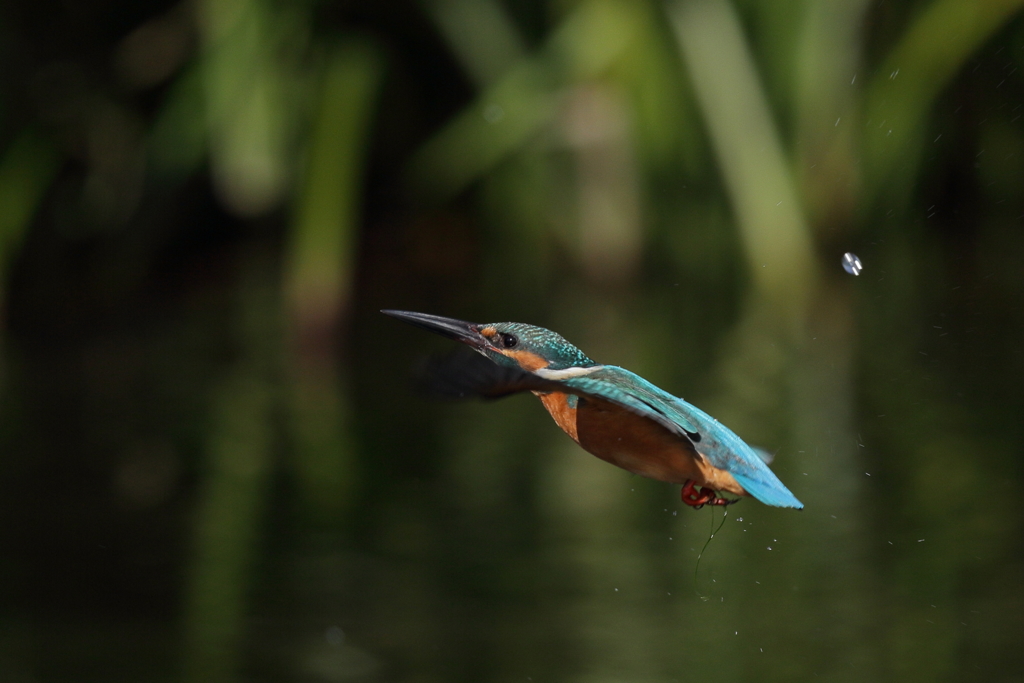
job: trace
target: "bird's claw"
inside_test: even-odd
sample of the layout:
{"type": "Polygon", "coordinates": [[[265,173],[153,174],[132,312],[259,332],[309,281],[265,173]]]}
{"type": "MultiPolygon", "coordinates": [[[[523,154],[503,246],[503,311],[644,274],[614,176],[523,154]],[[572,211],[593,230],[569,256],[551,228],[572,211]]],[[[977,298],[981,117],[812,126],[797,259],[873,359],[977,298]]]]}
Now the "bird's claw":
{"type": "Polygon", "coordinates": [[[692,480],[688,480],[684,485],[681,491],[681,501],[695,509],[700,509],[705,505],[722,506],[729,505],[739,501],[737,499],[729,499],[718,497],[715,491],[707,487],[703,487],[698,490],[696,483],[692,480]]]}

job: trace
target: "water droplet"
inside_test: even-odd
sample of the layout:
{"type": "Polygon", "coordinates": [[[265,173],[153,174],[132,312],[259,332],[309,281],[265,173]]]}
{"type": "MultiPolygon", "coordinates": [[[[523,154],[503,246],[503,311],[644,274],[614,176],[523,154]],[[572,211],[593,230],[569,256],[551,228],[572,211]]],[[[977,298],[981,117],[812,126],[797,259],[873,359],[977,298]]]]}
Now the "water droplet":
{"type": "Polygon", "coordinates": [[[863,266],[859,258],[851,252],[845,252],[842,258],[842,263],[844,270],[848,273],[856,276],[859,275],[863,268],[863,266]]]}
{"type": "Polygon", "coordinates": [[[505,112],[498,104],[491,104],[486,106],[483,112],[483,118],[489,123],[498,123],[504,118],[505,112]]]}
{"type": "Polygon", "coordinates": [[[343,630],[337,626],[332,626],[326,629],[325,636],[326,641],[331,645],[336,647],[341,645],[344,641],[345,636],[343,630]]]}
{"type": "Polygon", "coordinates": [[[736,521],[741,522],[743,521],[743,517],[738,517],[736,521]]]}
{"type": "Polygon", "coordinates": [[[771,551],[773,549],[770,546],[766,548],[768,549],[767,550],[771,551]]]}

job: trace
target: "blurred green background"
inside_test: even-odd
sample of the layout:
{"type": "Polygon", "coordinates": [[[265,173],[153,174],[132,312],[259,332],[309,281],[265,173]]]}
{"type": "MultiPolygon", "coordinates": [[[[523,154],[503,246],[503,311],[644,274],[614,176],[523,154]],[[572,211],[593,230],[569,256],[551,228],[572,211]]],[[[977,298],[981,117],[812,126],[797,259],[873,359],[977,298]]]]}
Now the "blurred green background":
{"type": "Polygon", "coordinates": [[[1024,352],[1024,0],[875,2],[860,0],[67,0],[8,0],[0,9],[0,681],[19,683],[59,681],[467,681],[1024,681],[1024,352]],[[750,442],[778,453],[773,468],[807,507],[801,514],[742,500],[696,564],[713,516],[681,505],[678,487],[636,478],[587,455],[558,430],[530,395],[490,404],[434,404],[411,390],[411,367],[452,344],[379,315],[386,306],[489,322],[515,320],[554,328],[598,361],[626,366],[712,413],[750,442]],[[840,257],[850,250],[865,264],[859,278],[844,272],[840,257]]]}

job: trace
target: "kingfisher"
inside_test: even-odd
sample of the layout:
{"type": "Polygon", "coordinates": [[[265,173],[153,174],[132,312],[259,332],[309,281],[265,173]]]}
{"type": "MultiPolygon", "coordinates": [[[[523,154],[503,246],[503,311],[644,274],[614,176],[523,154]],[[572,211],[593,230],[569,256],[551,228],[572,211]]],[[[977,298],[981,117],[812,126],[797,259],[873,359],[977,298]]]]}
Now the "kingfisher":
{"type": "Polygon", "coordinates": [[[429,314],[396,310],[381,310],[385,314],[466,344],[483,356],[452,357],[433,368],[435,389],[451,395],[496,398],[527,391],[536,395],[557,425],[584,449],[603,460],[635,474],[655,480],[682,485],[682,502],[693,507],[730,505],[739,499],[719,496],[724,492],[740,496],[752,496],[766,505],[802,509],[803,505],[768,467],[769,455],[746,444],[738,435],[705,412],[623,368],[596,363],[560,335],[548,329],[515,322],[477,324],[429,314]]]}

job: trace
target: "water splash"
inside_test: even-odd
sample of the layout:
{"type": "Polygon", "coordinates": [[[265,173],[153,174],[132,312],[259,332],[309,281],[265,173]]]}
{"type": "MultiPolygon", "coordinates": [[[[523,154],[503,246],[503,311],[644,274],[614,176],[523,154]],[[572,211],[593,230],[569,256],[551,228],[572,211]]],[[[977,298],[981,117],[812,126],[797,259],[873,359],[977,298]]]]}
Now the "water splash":
{"type": "MultiPolygon", "coordinates": [[[[724,526],[728,516],[728,510],[723,510],[723,517],[717,528],[715,528],[714,521],[714,514],[715,506],[709,506],[711,510],[709,536],[701,550],[698,554],[694,571],[694,589],[702,601],[707,601],[708,597],[701,593],[698,587],[698,574],[700,562],[704,553],[711,541],[722,528],[724,526]]],[[[713,578],[711,582],[716,582],[713,578]]]]}
{"type": "Polygon", "coordinates": [[[842,258],[842,263],[843,267],[846,272],[855,276],[859,275],[863,269],[863,266],[859,258],[851,252],[845,252],[842,258]]]}

